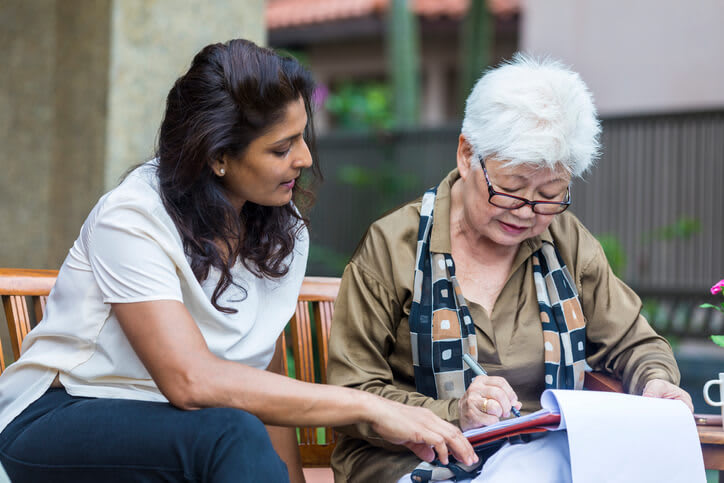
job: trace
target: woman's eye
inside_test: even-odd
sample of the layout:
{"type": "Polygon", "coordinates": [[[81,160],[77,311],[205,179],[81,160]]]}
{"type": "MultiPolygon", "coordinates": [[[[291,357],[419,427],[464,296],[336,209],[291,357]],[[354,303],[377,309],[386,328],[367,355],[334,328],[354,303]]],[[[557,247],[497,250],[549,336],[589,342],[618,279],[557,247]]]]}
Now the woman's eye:
{"type": "Polygon", "coordinates": [[[290,149],[291,148],[287,148],[284,150],[276,151],[278,150],[273,151],[273,155],[274,154],[279,157],[283,157],[287,155],[289,153],[290,149]]]}
{"type": "Polygon", "coordinates": [[[541,193],[540,196],[545,200],[556,200],[556,201],[565,197],[565,191],[561,192],[559,192],[555,194],[551,195],[545,193],[541,193]]]}
{"type": "Polygon", "coordinates": [[[520,190],[521,188],[506,187],[500,186],[500,190],[503,192],[508,193],[515,193],[515,192],[520,190]]]}

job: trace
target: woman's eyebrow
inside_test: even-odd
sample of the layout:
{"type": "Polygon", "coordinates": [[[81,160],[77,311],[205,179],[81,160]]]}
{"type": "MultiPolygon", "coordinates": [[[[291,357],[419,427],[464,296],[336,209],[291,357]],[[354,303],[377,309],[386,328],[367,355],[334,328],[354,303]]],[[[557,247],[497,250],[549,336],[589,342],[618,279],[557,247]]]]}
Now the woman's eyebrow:
{"type": "MultiPolygon", "coordinates": [[[[522,182],[528,184],[535,179],[527,176],[516,174],[503,174],[498,181],[504,181],[522,182]]],[[[563,182],[569,183],[570,181],[563,177],[559,177],[546,181],[540,186],[543,186],[563,182]]]]}
{"type": "Polygon", "coordinates": [[[274,142],[270,143],[271,146],[274,146],[286,143],[287,142],[294,140],[302,136],[304,134],[302,133],[298,133],[294,134],[274,142]]]}
{"type": "Polygon", "coordinates": [[[545,182],[543,185],[547,185],[552,184],[563,182],[568,183],[570,183],[570,180],[565,179],[567,178],[560,177],[545,182]]]}

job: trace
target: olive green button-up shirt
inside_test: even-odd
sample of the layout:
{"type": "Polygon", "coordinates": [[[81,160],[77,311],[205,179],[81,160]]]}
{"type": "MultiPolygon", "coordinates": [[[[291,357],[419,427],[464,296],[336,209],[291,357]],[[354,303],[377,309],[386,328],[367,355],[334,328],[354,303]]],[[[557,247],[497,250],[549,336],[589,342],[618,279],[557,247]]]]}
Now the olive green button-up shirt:
{"type": "MultiPolygon", "coordinates": [[[[554,242],[575,281],[586,322],[587,362],[593,369],[606,371],[620,377],[628,393],[640,394],[647,380],[659,378],[678,384],[679,374],[669,343],[655,332],[640,314],[641,302],[638,296],[612,273],[599,243],[571,213],[565,212],[556,216],[546,232],[521,244],[507,281],[498,298],[490,315],[477,303],[467,302],[477,331],[478,360],[490,375],[504,377],[516,392],[525,413],[540,409],[539,397],[544,389],[544,353],[542,328],[530,256],[546,241],[554,242]]],[[[416,200],[373,223],[345,270],[335,308],[329,346],[328,383],[360,389],[406,404],[426,407],[445,420],[458,424],[458,399],[436,400],[415,391],[408,319],[412,302],[414,270],[421,201],[416,200]]],[[[336,482],[395,482],[420,462],[407,448],[386,443],[366,424],[337,428],[343,435],[331,457],[336,482]]],[[[439,185],[434,210],[435,215],[430,244],[431,251],[450,253],[450,190],[459,175],[455,169],[439,185]]]]}

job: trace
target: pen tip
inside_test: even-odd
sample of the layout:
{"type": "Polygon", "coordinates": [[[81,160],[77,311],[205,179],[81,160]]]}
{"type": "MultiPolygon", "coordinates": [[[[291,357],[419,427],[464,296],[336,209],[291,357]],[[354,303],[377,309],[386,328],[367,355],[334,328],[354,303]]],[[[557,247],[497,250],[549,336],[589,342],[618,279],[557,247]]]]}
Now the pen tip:
{"type": "Polygon", "coordinates": [[[513,407],[511,410],[516,417],[521,417],[521,414],[518,409],[517,409],[513,407]]]}

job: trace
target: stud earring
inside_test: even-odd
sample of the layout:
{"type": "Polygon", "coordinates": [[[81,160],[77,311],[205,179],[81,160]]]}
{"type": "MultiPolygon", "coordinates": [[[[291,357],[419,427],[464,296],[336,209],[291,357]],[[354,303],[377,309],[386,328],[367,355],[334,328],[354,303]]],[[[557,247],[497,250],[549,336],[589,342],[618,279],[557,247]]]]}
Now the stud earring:
{"type": "Polygon", "coordinates": [[[224,168],[220,168],[219,172],[220,176],[224,176],[225,174],[225,170],[224,168]]]}

